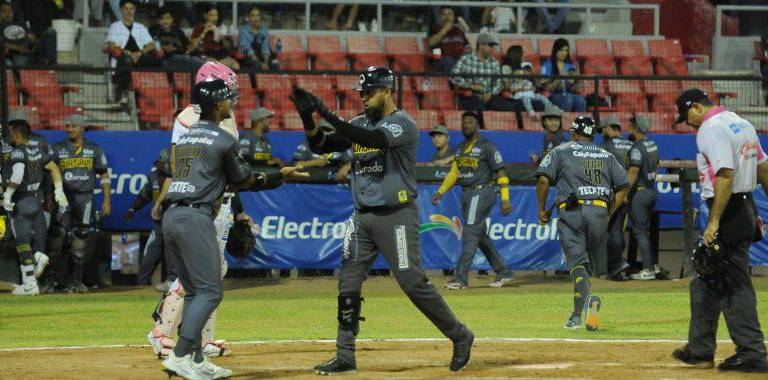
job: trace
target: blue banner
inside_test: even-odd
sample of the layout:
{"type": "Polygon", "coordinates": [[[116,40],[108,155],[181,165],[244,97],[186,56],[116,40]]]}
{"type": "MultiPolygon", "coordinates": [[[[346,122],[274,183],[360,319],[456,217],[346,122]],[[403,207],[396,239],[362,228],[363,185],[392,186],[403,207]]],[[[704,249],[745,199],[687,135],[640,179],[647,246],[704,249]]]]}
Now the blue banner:
{"type": "MultiPolygon", "coordinates": [[[[230,266],[236,268],[338,268],[340,261],[341,248],[346,229],[346,222],[353,211],[351,193],[342,185],[303,185],[287,184],[276,190],[254,193],[243,193],[242,198],[247,213],[252,216],[258,230],[257,245],[253,254],[244,260],[228,257],[230,266]]],[[[557,237],[556,216],[548,225],[539,226],[534,188],[529,186],[511,187],[510,195],[514,213],[508,216],[501,216],[499,201],[487,221],[487,230],[507,264],[513,269],[564,269],[563,255],[557,237]]],[[[421,185],[418,190],[417,200],[420,211],[421,256],[424,267],[430,269],[453,268],[461,252],[461,234],[463,222],[460,204],[461,191],[455,188],[444,196],[439,206],[431,205],[431,197],[437,189],[437,185],[421,185]]],[[[482,254],[477,254],[474,263],[476,268],[490,269],[482,254]]],[[[381,256],[373,268],[386,268],[385,262],[381,256]]]]}

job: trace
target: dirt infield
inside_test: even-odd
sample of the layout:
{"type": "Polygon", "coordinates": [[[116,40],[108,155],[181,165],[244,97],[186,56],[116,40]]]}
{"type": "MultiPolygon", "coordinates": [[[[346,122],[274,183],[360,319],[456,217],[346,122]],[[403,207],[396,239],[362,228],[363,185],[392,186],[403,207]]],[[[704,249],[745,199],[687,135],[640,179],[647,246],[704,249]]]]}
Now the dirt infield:
{"type": "MultiPolygon", "coordinates": [[[[673,378],[765,378],[765,375],[723,375],[714,370],[703,370],[686,367],[670,359],[670,351],[680,344],[661,342],[595,342],[539,341],[513,342],[490,340],[476,340],[471,363],[464,371],[454,375],[446,368],[451,352],[450,342],[442,341],[360,342],[358,354],[358,372],[355,376],[365,378],[441,378],[445,377],[478,378],[484,377],[505,378],[636,378],[640,379],[673,378]]],[[[160,371],[160,361],[152,358],[149,347],[114,347],[110,348],[57,349],[0,352],[0,378],[65,379],[163,379],[167,376],[160,371]]],[[[312,366],[330,357],[334,349],[333,343],[294,343],[234,344],[232,355],[214,360],[217,364],[230,368],[235,372],[234,379],[287,378],[318,378],[311,371],[312,366]]],[[[717,359],[721,360],[734,352],[732,344],[721,344],[717,359]]]]}

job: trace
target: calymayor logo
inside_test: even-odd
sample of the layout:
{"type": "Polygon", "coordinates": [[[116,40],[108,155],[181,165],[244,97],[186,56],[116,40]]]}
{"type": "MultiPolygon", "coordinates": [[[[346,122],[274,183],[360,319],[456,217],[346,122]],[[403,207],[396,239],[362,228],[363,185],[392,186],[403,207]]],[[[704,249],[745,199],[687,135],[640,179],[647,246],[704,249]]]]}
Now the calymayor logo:
{"type": "Polygon", "coordinates": [[[420,225],[419,230],[419,234],[426,232],[437,229],[447,229],[452,231],[456,235],[458,239],[461,239],[462,230],[462,226],[461,222],[458,217],[455,216],[451,218],[440,214],[431,214],[429,218],[431,222],[425,223],[420,225]]]}

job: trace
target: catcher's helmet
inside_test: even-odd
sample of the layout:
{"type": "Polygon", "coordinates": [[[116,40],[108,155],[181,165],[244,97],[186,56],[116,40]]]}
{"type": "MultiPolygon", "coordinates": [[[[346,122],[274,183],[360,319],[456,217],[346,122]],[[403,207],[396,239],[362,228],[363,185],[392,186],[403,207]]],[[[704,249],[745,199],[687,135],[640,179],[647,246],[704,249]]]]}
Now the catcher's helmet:
{"type": "Polygon", "coordinates": [[[597,126],[595,122],[591,117],[585,116],[578,116],[572,123],[570,129],[571,133],[576,133],[582,136],[590,138],[594,138],[598,130],[597,126]]]}
{"type": "Polygon", "coordinates": [[[354,89],[361,91],[366,91],[378,88],[389,88],[390,90],[394,90],[394,75],[390,69],[383,67],[370,66],[365,72],[363,72],[360,76],[359,80],[360,86],[354,89]]]}
{"type": "Polygon", "coordinates": [[[197,83],[192,90],[191,99],[192,104],[198,105],[201,110],[210,110],[222,101],[236,98],[237,94],[230,89],[222,79],[214,79],[197,83]]]}

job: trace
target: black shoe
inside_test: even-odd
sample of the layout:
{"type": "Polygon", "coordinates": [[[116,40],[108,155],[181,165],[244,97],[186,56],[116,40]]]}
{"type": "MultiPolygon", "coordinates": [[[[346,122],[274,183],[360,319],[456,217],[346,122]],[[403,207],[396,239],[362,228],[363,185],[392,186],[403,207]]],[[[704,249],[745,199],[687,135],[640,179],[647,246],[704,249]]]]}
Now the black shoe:
{"type": "Polygon", "coordinates": [[[335,357],[330,360],[322,364],[315,366],[314,369],[318,375],[333,375],[353,373],[356,372],[356,366],[354,363],[350,363],[338,357],[335,357]]]}
{"type": "Polygon", "coordinates": [[[466,331],[466,335],[462,340],[453,342],[453,353],[449,369],[454,372],[462,370],[469,362],[471,351],[475,336],[472,331],[465,327],[466,331]]]}
{"type": "Polygon", "coordinates": [[[738,353],[728,358],[717,367],[721,371],[733,371],[753,373],[768,373],[768,362],[765,358],[761,359],[745,359],[738,354],[738,353]]]}
{"type": "Polygon", "coordinates": [[[714,367],[714,355],[706,356],[694,356],[689,350],[687,345],[680,348],[674,350],[672,354],[674,358],[687,364],[694,366],[698,368],[702,368],[706,369],[714,367]]]}

